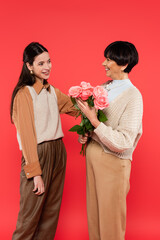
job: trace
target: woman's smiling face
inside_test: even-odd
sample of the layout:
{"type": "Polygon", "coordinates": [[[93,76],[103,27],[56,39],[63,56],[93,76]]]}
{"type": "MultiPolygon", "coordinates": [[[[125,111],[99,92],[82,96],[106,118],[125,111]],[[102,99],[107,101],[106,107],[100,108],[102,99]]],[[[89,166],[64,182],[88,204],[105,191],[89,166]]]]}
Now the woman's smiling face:
{"type": "Polygon", "coordinates": [[[105,67],[106,73],[107,76],[114,80],[119,80],[124,78],[124,76],[122,76],[127,74],[123,72],[126,67],[127,66],[122,66],[118,65],[115,61],[110,59],[111,58],[106,58],[104,62],[101,64],[105,67]]]}
{"type": "Polygon", "coordinates": [[[29,70],[32,70],[34,75],[35,75],[35,78],[41,80],[41,81],[43,80],[47,80],[49,78],[52,65],[51,62],[50,57],[48,52],[44,52],[35,57],[33,64],[34,65],[28,66],[29,70]]]}

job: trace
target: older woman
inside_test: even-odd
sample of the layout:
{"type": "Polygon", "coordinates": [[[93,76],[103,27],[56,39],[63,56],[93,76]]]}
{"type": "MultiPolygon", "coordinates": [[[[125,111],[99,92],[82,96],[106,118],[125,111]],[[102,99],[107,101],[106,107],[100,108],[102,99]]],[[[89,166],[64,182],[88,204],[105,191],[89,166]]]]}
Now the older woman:
{"type": "MultiPolygon", "coordinates": [[[[110,44],[104,51],[105,61],[102,63],[105,68],[107,77],[111,77],[111,80],[102,85],[108,91],[109,107],[104,110],[104,112],[109,120],[104,123],[99,122],[95,109],[88,106],[86,102],[78,101],[79,106],[95,128],[87,147],[86,155],[87,177],[87,208],[89,235],[91,240],[124,240],[125,236],[126,220],[126,199],[130,186],[129,180],[130,176],[132,155],[135,148],[142,133],[142,122],[143,106],[142,97],[139,91],[132,83],[128,77],[128,74],[138,62],[138,54],[136,48],[132,43],[121,41],[117,41],[110,44]]],[[[79,136],[79,143],[86,143],[87,137],[79,136]]]]}

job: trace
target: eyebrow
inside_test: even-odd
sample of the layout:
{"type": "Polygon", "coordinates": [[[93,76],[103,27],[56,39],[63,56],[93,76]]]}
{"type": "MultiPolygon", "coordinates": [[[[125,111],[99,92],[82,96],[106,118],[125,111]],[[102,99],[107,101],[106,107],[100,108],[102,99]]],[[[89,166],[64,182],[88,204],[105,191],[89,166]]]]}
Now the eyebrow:
{"type": "MultiPolygon", "coordinates": [[[[45,61],[40,61],[37,63],[44,63],[45,61]]],[[[50,58],[46,61],[49,61],[50,60],[51,62],[51,59],[50,58]]]]}

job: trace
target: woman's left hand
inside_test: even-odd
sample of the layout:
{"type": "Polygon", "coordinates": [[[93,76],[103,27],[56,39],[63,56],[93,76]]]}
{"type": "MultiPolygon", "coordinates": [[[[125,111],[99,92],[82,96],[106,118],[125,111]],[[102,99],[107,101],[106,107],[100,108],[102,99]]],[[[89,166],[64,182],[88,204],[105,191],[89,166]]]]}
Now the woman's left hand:
{"type": "Polygon", "coordinates": [[[100,122],[97,117],[97,113],[95,108],[93,107],[89,107],[87,102],[85,102],[79,99],[76,100],[78,106],[80,109],[90,121],[92,125],[96,128],[100,123],[100,122]]]}
{"type": "Polygon", "coordinates": [[[33,193],[34,191],[36,195],[42,195],[44,193],[45,189],[43,180],[41,176],[34,176],[33,178],[34,186],[33,193]]]}
{"type": "Polygon", "coordinates": [[[85,136],[81,135],[79,135],[78,142],[82,144],[86,144],[88,140],[88,133],[85,133],[85,136]]]}

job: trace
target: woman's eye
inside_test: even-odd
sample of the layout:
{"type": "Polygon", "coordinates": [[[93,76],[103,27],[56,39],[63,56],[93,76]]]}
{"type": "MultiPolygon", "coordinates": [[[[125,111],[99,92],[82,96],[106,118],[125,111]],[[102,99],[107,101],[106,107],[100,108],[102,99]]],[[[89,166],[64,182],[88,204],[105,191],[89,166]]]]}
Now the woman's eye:
{"type": "Polygon", "coordinates": [[[38,65],[42,66],[43,64],[43,62],[40,62],[38,65]]]}
{"type": "Polygon", "coordinates": [[[48,60],[48,63],[51,63],[51,60],[48,60]]]}

